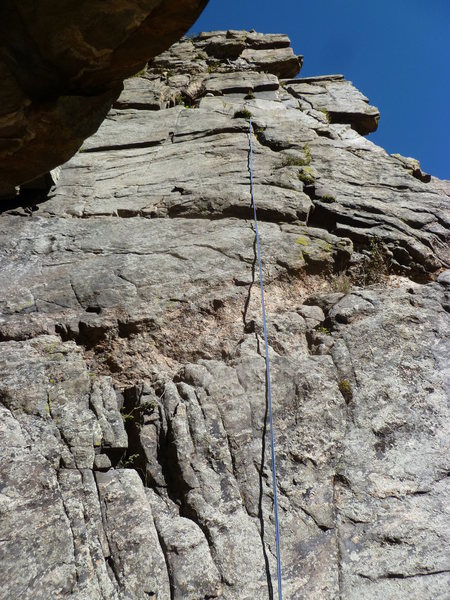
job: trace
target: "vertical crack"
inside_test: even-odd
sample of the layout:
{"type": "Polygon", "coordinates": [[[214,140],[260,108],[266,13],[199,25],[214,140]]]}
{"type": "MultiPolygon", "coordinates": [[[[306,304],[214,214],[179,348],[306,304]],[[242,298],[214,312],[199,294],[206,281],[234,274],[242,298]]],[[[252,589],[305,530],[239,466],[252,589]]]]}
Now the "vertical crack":
{"type": "MultiPolygon", "coordinates": [[[[259,487],[258,510],[258,516],[260,523],[260,533],[264,558],[267,581],[268,586],[269,600],[274,600],[272,579],[267,551],[265,541],[265,527],[263,509],[264,483],[264,471],[265,465],[266,443],[267,425],[268,417],[268,397],[267,374],[266,372],[265,389],[265,409],[263,425],[262,439],[261,460],[259,472],[259,487]]],[[[258,354],[259,350],[259,340],[258,343],[258,354]]]]}
{"type": "Polygon", "coordinates": [[[75,572],[75,580],[71,587],[70,593],[72,594],[78,584],[80,579],[80,575],[77,557],[79,553],[77,549],[76,539],[76,535],[74,530],[73,525],[67,505],[62,492],[59,479],[60,475],[60,470],[57,473],[58,488],[61,501],[64,513],[67,519],[69,527],[71,534],[74,562],[73,564],[75,572]]]}
{"type": "Polygon", "coordinates": [[[166,567],[170,590],[170,600],[174,600],[175,594],[175,589],[171,570],[168,558],[168,553],[167,546],[163,538],[160,534],[156,522],[154,522],[155,528],[160,546],[162,551],[166,567]]]}
{"type": "Polygon", "coordinates": [[[84,306],[82,304],[81,299],[78,294],[72,280],[73,279],[69,279],[69,282],[75,298],[79,306],[84,310],[84,306]]]}
{"type": "MultiPolygon", "coordinates": [[[[262,434],[261,447],[261,460],[259,468],[259,486],[258,509],[258,517],[260,524],[260,534],[265,566],[269,600],[274,600],[274,595],[272,579],[269,560],[265,540],[265,526],[263,510],[264,484],[264,477],[266,446],[267,427],[269,407],[267,372],[265,370],[265,409],[262,434]]],[[[255,282],[257,255],[257,242],[256,227],[252,219],[251,226],[254,235],[253,244],[252,279],[248,291],[244,306],[243,316],[244,328],[244,333],[250,333],[254,330],[247,321],[247,314],[251,296],[252,289],[255,282]]],[[[251,142],[250,137],[253,131],[249,131],[249,145],[247,161],[247,168],[249,176],[250,194],[251,199],[249,208],[253,208],[254,202],[251,174],[251,142]]],[[[261,354],[258,334],[255,333],[258,354],[266,360],[268,359],[261,354]]]]}
{"type": "Polygon", "coordinates": [[[338,584],[339,600],[343,600],[344,597],[343,592],[343,587],[342,556],[342,544],[340,530],[340,515],[337,507],[336,494],[336,474],[333,480],[333,502],[334,508],[335,530],[336,547],[337,555],[337,564],[338,584]]]}
{"type": "MultiPolygon", "coordinates": [[[[340,473],[340,468],[344,447],[344,443],[348,433],[351,423],[354,422],[354,402],[353,393],[349,398],[341,388],[339,383],[347,380],[338,380],[342,371],[335,360],[332,351],[330,355],[335,368],[339,391],[344,399],[345,420],[344,429],[339,445],[334,468],[335,472],[333,480],[333,507],[335,526],[335,532],[337,555],[337,565],[339,600],[343,600],[344,596],[344,580],[342,567],[343,559],[343,544],[341,536],[341,519],[337,499],[337,484],[348,485],[348,481],[344,475],[340,473]]],[[[348,352],[349,360],[349,365],[353,379],[356,389],[358,386],[358,380],[356,371],[350,351],[344,334],[341,338],[348,352]]]]}
{"type": "Polygon", "coordinates": [[[257,260],[256,241],[256,234],[253,223],[251,226],[254,233],[253,246],[253,258],[251,266],[251,270],[252,278],[251,282],[248,288],[247,294],[244,305],[243,313],[243,317],[244,333],[252,333],[252,328],[251,323],[247,323],[247,315],[251,298],[252,289],[254,285],[255,281],[256,265],[257,260]]]}
{"type": "MultiPolygon", "coordinates": [[[[257,243],[255,226],[252,220],[250,225],[253,233],[253,258],[251,266],[251,282],[248,288],[248,290],[244,305],[243,315],[244,333],[251,333],[251,325],[247,321],[247,315],[251,297],[252,289],[255,283],[257,256],[257,243]]],[[[249,182],[250,184],[251,169],[251,156],[250,143],[247,158],[247,168],[249,176],[249,182]]],[[[254,200],[252,190],[250,185],[250,209],[252,209],[254,200]]]]}
{"type": "Polygon", "coordinates": [[[116,590],[120,590],[122,587],[120,578],[111,548],[112,548],[112,544],[109,533],[106,510],[106,503],[101,497],[100,489],[98,485],[97,478],[94,472],[94,481],[97,494],[102,522],[102,526],[108,546],[109,555],[105,557],[105,563],[110,581],[116,590]]]}

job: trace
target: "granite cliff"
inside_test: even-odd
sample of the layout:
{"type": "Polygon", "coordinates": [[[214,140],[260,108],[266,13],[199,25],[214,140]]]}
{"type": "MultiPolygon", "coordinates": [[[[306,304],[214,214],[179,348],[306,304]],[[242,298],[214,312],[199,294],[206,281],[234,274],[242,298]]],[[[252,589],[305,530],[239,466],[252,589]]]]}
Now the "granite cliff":
{"type": "Polygon", "coordinates": [[[285,597],[294,600],[446,600],[449,587],[449,469],[448,434],[450,299],[448,183],[423,173],[416,160],[388,154],[363,136],[376,128],[380,113],[343,75],[296,79],[303,59],[293,53],[287,36],[233,31],[205,33],[179,42],[153,60],[144,75],[129,79],[100,129],[62,169],[58,182],[48,194],[27,193],[5,206],[0,217],[0,409],[1,413],[0,510],[1,599],[137,600],[276,599],[273,519],[262,330],[249,185],[249,114],[253,122],[255,196],[259,213],[268,318],[280,502],[281,544],[285,597]]]}

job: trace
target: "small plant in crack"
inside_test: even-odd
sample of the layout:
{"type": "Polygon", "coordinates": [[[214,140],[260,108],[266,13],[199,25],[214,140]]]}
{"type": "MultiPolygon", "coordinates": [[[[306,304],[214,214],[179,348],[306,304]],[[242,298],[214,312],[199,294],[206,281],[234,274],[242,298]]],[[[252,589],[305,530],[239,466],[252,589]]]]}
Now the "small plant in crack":
{"type": "Polygon", "coordinates": [[[308,167],[303,167],[303,169],[298,172],[298,179],[304,183],[306,185],[310,185],[314,183],[315,179],[312,168],[308,167]]]}
{"type": "Polygon", "coordinates": [[[327,194],[323,194],[320,199],[325,202],[330,203],[332,203],[336,201],[336,199],[333,195],[327,194]]]}
{"type": "Polygon", "coordinates": [[[157,409],[159,405],[157,399],[155,398],[151,398],[141,402],[139,406],[137,407],[140,413],[147,414],[149,414],[153,412],[157,409]]]}
{"type": "Polygon", "coordinates": [[[196,108],[195,98],[194,98],[187,94],[183,95],[183,101],[185,108],[196,108]]]}
{"type": "Polygon", "coordinates": [[[253,130],[256,137],[259,143],[263,143],[264,142],[264,138],[263,134],[264,130],[264,127],[258,126],[254,124],[253,125],[253,130]]]}
{"type": "Polygon", "coordinates": [[[253,91],[251,89],[244,98],[247,100],[255,99],[255,95],[253,91]]]}
{"type": "Polygon", "coordinates": [[[124,423],[126,423],[133,420],[134,418],[133,413],[134,411],[129,412],[131,413],[125,413],[121,412],[122,419],[124,423]]]}
{"type": "Polygon", "coordinates": [[[319,333],[326,335],[331,335],[331,329],[323,325],[318,325],[313,329],[319,333]]]}
{"type": "Polygon", "coordinates": [[[309,165],[310,164],[312,160],[312,156],[310,147],[308,143],[305,143],[303,149],[305,159],[305,165],[309,165]]]}
{"type": "Polygon", "coordinates": [[[383,283],[386,279],[389,273],[390,262],[382,243],[374,238],[371,238],[368,254],[362,268],[362,271],[360,277],[360,283],[365,286],[379,283],[383,283]]]}
{"type": "Polygon", "coordinates": [[[281,163],[280,168],[291,166],[296,166],[305,167],[311,163],[312,159],[311,151],[309,146],[306,142],[303,149],[304,157],[292,155],[291,154],[284,157],[281,163]]]}
{"type": "Polygon", "coordinates": [[[334,292],[338,292],[346,294],[350,293],[352,282],[351,278],[347,274],[341,273],[333,278],[331,282],[331,287],[334,292]]]}
{"type": "Polygon", "coordinates": [[[188,109],[192,108],[196,108],[195,101],[195,99],[190,96],[186,94],[180,93],[178,93],[173,97],[172,102],[174,106],[180,105],[183,106],[188,109]]]}
{"type": "Polygon", "coordinates": [[[338,382],[338,386],[339,390],[347,403],[348,403],[352,400],[353,396],[352,388],[348,379],[340,379],[338,382]]]}
{"type": "Polygon", "coordinates": [[[249,119],[252,117],[252,113],[249,110],[245,109],[241,109],[237,111],[234,114],[233,118],[243,118],[248,120],[249,119]]]}
{"type": "Polygon", "coordinates": [[[124,468],[134,468],[136,464],[139,460],[141,455],[137,454],[132,454],[126,458],[122,463],[124,468]]]}
{"type": "Polygon", "coordinates": [[[283,159],[280,165],[280,168],[288,167],[293,166],[305,166],[305,161],[302,157],[290,155],[286,155],[283,159]]]}
{"type": "Polygon", "coordinates": [[[182,94],[181,93],[177,93],[173,100],[174,105],[184,105],[184,98],[182,94]]]}
{"type": "Polygon", "coordinates": [[[126,424],[134,421],[138,418],[140,411],[140,406],[138,405],[126,411],[125,406],[122,408],[121,413],[122,419],[125,425],[126,424]]]}
{"type": "Polygon", "coordinates": [[[121,459],[119,465],[122,468],[128,469],[132,469],[136,471],[141,479],[145,487],[148,487],[149,481],[149,474],[146,467],[146,463],[144,454],[137,448],[138,452],[134,452],[126,453],[121,459]]]}
{"type": "Polygon", "coordinates": [[[328,123],[331,123],[331,118],[329,113],[325,107],[319,109],[321,113],[323,113],[328,123]]]}
{"type": "Polygon", "coordinates": [[[137,420],[141,414],[150,414],[158,408],[158,403],[156,399],[149,399],[142,402],[127,412],[122,411],[121,413],[124,424],[125,423],[137,420]]]}
{"type": "Polygon", "coordinates": [[[220,62],[215,62],[217,63],[211,63],[209,64],[207,69],[208,73],[212,73],[217,72],[220,66],[220,62]]]}

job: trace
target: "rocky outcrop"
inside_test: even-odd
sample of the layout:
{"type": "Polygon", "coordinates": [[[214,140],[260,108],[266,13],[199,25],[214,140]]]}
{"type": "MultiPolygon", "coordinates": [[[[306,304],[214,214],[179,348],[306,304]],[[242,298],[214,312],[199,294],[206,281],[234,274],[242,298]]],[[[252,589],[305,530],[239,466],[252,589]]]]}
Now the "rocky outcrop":
{"type": "Polygon", "coordinates": [[[450,533],[445,505],[449,490],[448,431],[450,300],[448,184],[425,176],[413,160],[390,155],[360,135],[375,124],[379,115],[351,85],[339,76],[291,80],[302,61],[289,50],[285,36],[220,31],[183,40],[155,59],[144,77],[130,80],[100,129],[61,170],[60,177],[48,197],[25,192],[1,214],[0,389],[2,420],[0,552],[3,584],[0,598],[144,599],[275,598],[274,532],[263,341],[249,185],[249,113],[252,117],[255,195],[259,214],[268,316],[278,473],[283,574],[286,597],[306,600],[443,599],[448,597],[450,533]]]}
{"type": "Polygon", "coordinates": [[[303,78],[300,82],[295,79],[285,83],[285,87],[292,95],[300,100],[300,106],[306,109],[311,108],[322,111],[330,123],[347,123],[363,136],[376,130],[380,116],[378,110],[368,104],[369,100],[344,79],[343,75],[332,75],[328,76],[303,78]]]}
{"type": "Polygon", "coordinates": [[[167,48],[188,30],[206,4],[208,0],[108,0],[98,3],[83,0],[69,3],[52,0],[4,0],[0,9],[0,75],[2,83],[0,91],[0,196],[13,195],[15,186],[32,180],[66,161],[78,150],[84,139],[95,132],[120,92],[122,81],[142,69],[147,61],[167,48]]]}

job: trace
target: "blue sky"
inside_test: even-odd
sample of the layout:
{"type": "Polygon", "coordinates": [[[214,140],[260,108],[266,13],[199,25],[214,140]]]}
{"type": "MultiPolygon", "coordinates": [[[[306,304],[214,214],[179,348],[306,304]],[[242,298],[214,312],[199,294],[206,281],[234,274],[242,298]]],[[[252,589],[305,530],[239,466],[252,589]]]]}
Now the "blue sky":
{"type": "Polygon", "coordinates": [[[288,33],[295,52],[305,57],[301,76],[335,73],[342,73],[360,89],[381,112],[379,129],[368,137],[391,153],[396,152],[419,159],[424,170],[443,179],[450,179],[450,0],[378,0],[370,2],[366,0],[228,0],[211,0],[191,31],[195,32],[219,29],[252,29],[267,33],[288,33]]]}

